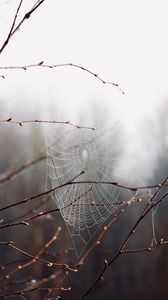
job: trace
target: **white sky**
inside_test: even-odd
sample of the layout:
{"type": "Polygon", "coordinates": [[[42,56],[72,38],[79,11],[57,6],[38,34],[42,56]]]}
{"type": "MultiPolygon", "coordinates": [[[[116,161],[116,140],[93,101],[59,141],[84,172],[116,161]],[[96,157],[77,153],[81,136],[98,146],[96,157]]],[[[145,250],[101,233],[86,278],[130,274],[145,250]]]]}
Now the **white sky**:
{"type": "MultiPolygon", "coordinates": [[[[79,115],[91,115],[90,110],[99,107],[112,119],[118,119],[126,128],[130,136],[140,131],[139,127],[143,119],[157,121],[157,112],[162,103],[167,100],[168,88],[168,61],[167,57],[168,51],[167,33],[168,23],[168,0],[162,0],[51,0],[47,0],[21,28],[16,34],[0,58],[0,65],[10,65],[35,63],[43,60],[47,63],[52,64],[70,62],[81,65],[97,73],[105,80],[117,82],[125,92],[124,97],[115,87],[104,85],[88,74],[79,70],[67,68],[52,70],[16,71],[0,72],[6,76],[5,80],[1,79],[0,92],[0,101],[12,104],[13,99],[20,101],[20,107],[23,115],[25,103],[41,108],[38,113],[46,114],[46,110],[53,111],[55,106],[57,116],[59,110],[65,119],[77,120],[79,115]]],[[[15,10],[19,1],[14,0],[8,1],[0,0],[0,43],[4,40],[15,10]]],[[[23,5],[22,14],[36,1],[25,1],[23,5]]],[[[18,112],[13,109],[12,113],[17,116],[18,112]]],[[[137,145],[137,138],[133,145],[137,145]]]]}

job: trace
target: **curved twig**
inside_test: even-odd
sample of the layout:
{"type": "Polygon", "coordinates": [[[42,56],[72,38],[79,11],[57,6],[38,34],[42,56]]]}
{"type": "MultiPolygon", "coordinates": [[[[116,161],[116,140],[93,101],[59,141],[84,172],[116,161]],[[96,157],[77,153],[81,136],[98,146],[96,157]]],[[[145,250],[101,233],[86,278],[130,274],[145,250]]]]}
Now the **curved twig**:
{"type": "Polygon", "coordinates": [[[36,119],[28,120],[16,120],[10,117],[10,118],[5,119],[1,119],[0,122],[1,123],[7,123],[14,124],[18,125],[22,127],[24,124],[31,123],[40,123],[53,124],[68,125],[74,127],[78,129],[89,129],[94,131],[96,129],[92,127],[90,127],[77,125],[69,121],[65,121],[49,120],[40,120],[36,119]]]}
{"type": "Polygon", "coordinates": [[[118,88],[122,94],[126,94],[125,93],[120,87],[119,84],[114,82],[108,81],[105,80],[96,73],[87,68],[77,64],[71,63],[53,64],[44,64],[44,61],[41,61],[41,62],[33,64],[29,64],[20,66],[0,66],[0,70],[24,70],[26,71],[27,69],[40,67],[42,68],[46,68],[53,69],[63,67],[71,67],[79,69],[88,73],[99,80],[101,82],[104,84],[111,85],[118,88]]]}

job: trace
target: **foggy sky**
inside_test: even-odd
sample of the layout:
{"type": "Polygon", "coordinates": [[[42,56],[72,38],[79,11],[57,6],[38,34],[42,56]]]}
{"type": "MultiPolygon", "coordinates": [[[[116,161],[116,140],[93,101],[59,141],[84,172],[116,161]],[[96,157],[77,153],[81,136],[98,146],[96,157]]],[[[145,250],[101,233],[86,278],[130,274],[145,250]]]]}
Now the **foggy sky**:
{"type": "MultiPolygon", "coordinates": [[[[166,110],[168,113],[167,97],[168,59],[167,61],[168,45],[166,40],[168,27],[167,10],[168,6],[167,1],[147,0],[88,0],[84,1],[74,0],[50,1],[46,0],[36,13],[28,20],[16,34],[0,58],[0,65],[21,65],[43,61],[48,64],[65,63],[73,63],[81,65],[100,75],[103,79],[118,83],[125,92],[124,96],[116,87],[104,85],[87,73],[77,69],[65,68],[53,70],[1,71],[0,74],[5,75],[5,80],[1,79],[0,94],[0,102],[6,110],[6,117],[25,118],[36,115],[36,118],[52,117],[54,119],[70,120],[76,122],[82,121],[85,125],[93,126],[96,121],[102,119],[101,124],[105,120],[111,125],[117,121],[122,125],[125,142],[123,146],[123,154],[121,162],[124,172],[139,173],[146,180],[152,176],[157,166],[157,162],[161,152],[166,149],[166,110]],[[163,118],[161,112],[164,107],[165,113],[163,118]],[[164,130],[159,122],[163,123],[164,130]]],[[[12,17],[19,1],[8,1],[0,0],[1,33],[0,42],[2,43],[12,22],[12,17]]],[[[34,2],[33,0],[23,3],[21,14],[25,13],[34,2]]]]}

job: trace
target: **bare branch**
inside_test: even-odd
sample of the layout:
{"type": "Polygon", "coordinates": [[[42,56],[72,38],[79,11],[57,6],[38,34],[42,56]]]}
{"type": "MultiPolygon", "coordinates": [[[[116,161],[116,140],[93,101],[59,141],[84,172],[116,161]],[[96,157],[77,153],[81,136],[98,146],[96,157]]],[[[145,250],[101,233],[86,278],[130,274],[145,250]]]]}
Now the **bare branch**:
{"type": "Polygon", "coordinates": [[[67,185],[69,185],[73,183],[73,180],[77,179],[80,175],[84,174],[84,171],[81,172],[76,176],[72,179],[72,181],[65,183],[59,186],[53,188],[44,192],[40,193],[30,197],[26,198],[25,199],[20,201],[7,206],[0,209],[0,211],[3,211],[10,208],[23,204],[25,204],[35,199],[36,198],[44,196],[51,193],[52,192],[59,188],[61,188],[67,185]]]}
{"type": "Polygon", "coordinates": [[[103,227],[103,229],[96,240],[86,252],[82,258],[80,260],[78,264],[78,266],[83,265],[84,263],[84,261],[97,246],[101,244],[100,243],[104,236],[107,232],[111,225],[117,220],[118,220],[118,219],[122,212],[123,213],[125,209],[128,205],[129,204],[125,205],[115,214],[112,217],[108,223],[108,224],[103,227]]]}
{"type": "Polygon", "coordinates": [[[38,252],[35,256],[37,259],[32,258],[31,260],[25,263],[21,264],[20,264],[15,268],[11,271],[7,273],[4,277],[5,279],[9,279],[13,274],[26,268],[29,267],[37,262],[37,260],[46,250],[48,248],[56,241],[61,231],[61,227],[58,227],[55,233],[51,238],[38,252]]]}
{"type": "Polygon", "coordinates": [[[28,290],[23,290],[15,292],[7,293],[0,295],[0,298],[9,297],[15,296],[18,295],[23,295],[31,292],[38,291],[48,291],[46,292],[55,291],[70,291],[71,289],[70,287],[66,288],[62,287],[44,287],[46,288],[40,287],[34,287],[36,288],[26,289],[28,290]]]}
{"type": "Polygon", "coordinates": [[[0,185],[1,185],[10,181],[17,177],[19,174],[31,166],[37,163],[46,159],[47,157],[43,155],[44,156],[41,156],[37,158],[31,160],[24,164],[16,170],[15,171],[11,171],[6,173],[0,174],[0,185]]]}
{"type": "Polygon", "coordinates": [[[130,239],[134,233],[137,227],[142,221],[146,215],[150,212],[152,208],[156,206],[161,202],[168,196],[168,191],[160,200],[156,201],[155,202],[156,197],[161,189],[164,187],[165,182],[167,182],[167,177],[159,186],[159,187],[155,193],[149,200],[147,204],[144,208],[140,216],[133,227],[132,228],[129,232],[124,240],[121,245],[118,251],[117,252],[110,261],[105,263],[104,266],[104,267],[93,283],[83,296],[81,299],[82,300],[86,299],[86,298],[95,288],[102,278],[103,278],[104,274],[107,270],[113,263],[115,261],[119,258],[120,255],[130,252],[130,251],[125,250],[125,248],[128,243],[130,239]]]}
{"type": "Polygon", "coordinates": [[[23,2],[23,0],[21,0],[16,11],[12,25],[7,37],[7,38],[2,46],[0,50],[0,55],[4,49],[7,45],[12,35],[13,30],[15,26],[16,20],[18,16],[19,11],[23,2]]]}
{"type": "Polygon", "coordinates": [[[71,67],[79,69],[88,73],[99,80],[101,82],[104,84],[111,85],[119,89],[122,94],[126,94],[125,93],[120,87],[118,83],[115,83],[110,81],[106,81],[96,73],[92,71],[87,68],[77,64],[71,63],[53,64],[44,64],[44,61],[41,61],[41,62],[33,64],[29,64],[20,66],[0,66],[0,70],[15,70],[19,69],[24,70],[26,71],[27,69],[40,67],[41,68],[47,68],[52,69],[66,67],[71,67]]]}
{"type": "MultiPolygon", "coordinates": [[[[19,225],[29,225],[29,221],[30,221],[37,218],[52,214],[52,213],[59,212],[60,210],[59,208],[54,209],[46,211],[39,211],[36,213],[34,212],[38,209],[45,204],[46,204],[47,200],[49,200],[48,201],[52,198],[47,198],[49,199],[43,201],[42,201],[30,210],[24,214],[20,216],[18,216],[11,221],[7,221],[0,225],[0,229],[2,228],[11,227],[19,225]]],[[[64,207],[63,207],[60,209],[62,210],[70,206],[78,206],[76,205],[85,206],[90,205],[95,206],[103,206],[108,207],[108,204],[103,204],[99,202],[84,203],[76,203],[76,200],[73,201],[64,207]]],[[[139,198],[139,196],[138,196],[133,199],[132,199],[114,202],[114,203],[112,204],[122,206],[120,205],[125,205],[129,206],[134,203],[141,202],[143,197],[139,198]]],[[[144,197],[148,196],[148,194],[142,196],[144,196],[144,197]]]]}
{"type": "MultiPolygon", "coordinates": [[[[67,208],[67,207],[80,205],[86,206],[88,205],[97,206],[95,207],[100,206],[108,207],[108,205],[106,204],[102,204],[101,202],[97,202],[85,203],[82,204],[76,203],[81,196],[76,199],[60,209],[61,208],[58,208],[46,211],[41,211],[35,214],[36,213],[34,213],[26,218],[23,219],[23,216],[20,221],[20,219],[16,218],[16,221],[14,221],[6,222],[1,225],[0,224],[0,229],[11,227],[19,225],[25,225],[29,226],[29,222],[37,218],[42,217],[46,215],[50,215],[51,214],[67,208]]],[[[139,196],[135,196],[128,200],[120,201],[113,203],[115,205],[122,206],[122,212],[124,211],[124,207],[126,207],[138,202],[141,202],[143,198],[144,196],[144,198],[148,196],[148,194],[144,194],[141,198],[139,196]]],[[[110,225],[106,225],[104,228],[105,233],[106,231],[110,225]]],[[[115,213],[114,217],[115,221],[118,214],[116,215],[115,213]]],[[[100,236],[102,236],[103,237],[101,233],[100,236]]],[[[114,223],[112,222],[113,223],[108,223],[110,224],[114,223]]]]}
{"type": "Polygon", "coordinates": [[[33,7],[26,13],[17,26],[15,27],[16,20],[18,16],[19,11],[22,4],[23,0],[21,0],[18,7],[15,15],[14,18],[12,25],[7,38],[2,46],[0,50],[0,56],[1,54],[8,44],[12,36],[19,30],[21,26],[24,22],[25,20],[29,19],[32,14],[45,0],[37,1],[33,7]]]}
{"type": "MultiPolygon", "coordinates": [[[[56,190],[64,187],[70,185],[88,184],[92,184],[99,185],[99,184],[110,185],[116,186],[124,189],[136,192],[139,189],[146,189],[146,186],[136,187],[131,187],[120,184],[116,182],[100,181],[73,181],[76,179],[85,172],[83,170],[81,173],[76,176],[73,180],[62,184],[58,186],[52,188],[44,192],[39,193],[32,196],[24,199],[20,201],[9,205],[4,207],[0,208],[0,211],[3,211],[10,208],[23,204],[25,204],[35,199],[36,198],[44,196],[49,194],[56,190]]],[[[158,185],[154,185],[150,187],[156,188],[155,187],[159,186],[158,190],[161,186],[160,184],[158,185]]],[[[161,187],[165,187],[165,183],[164,185],[161,187]]],[[[167,179],[166,180],[167,182],[167,179]]]]}
{"type": "Polygon", "coordinates": [[[71,121],[64,121],[48,120],[36,120],[38,119],[32,120],[15,120],[11,117],[6,119],[2,119],[1,118],[0,123],[7,123],[14,124],[18,125],[22,127],[24,124],[31,123],[40,123],[55,124],[59,124],[68,125],[74,127],[78,129],[85,129],[96,130],[92,127],[83,126],[77,125],[76,124],[69,122],[71,121]]]}
{"type": "Polygon", "coordinates": [[[67,264],[48,261],[33,255],[23,250],[16,246],[15,245],[13,241],[7,242],[0,241],[0,245],[2,245],[10,247],[26,256],[30,258],[35,262],[38,261],[43,263],[49,267],[57,266],[58,267],[66,269],[73,272],[76,272],[77,270],[70,267],[67,264]]]}

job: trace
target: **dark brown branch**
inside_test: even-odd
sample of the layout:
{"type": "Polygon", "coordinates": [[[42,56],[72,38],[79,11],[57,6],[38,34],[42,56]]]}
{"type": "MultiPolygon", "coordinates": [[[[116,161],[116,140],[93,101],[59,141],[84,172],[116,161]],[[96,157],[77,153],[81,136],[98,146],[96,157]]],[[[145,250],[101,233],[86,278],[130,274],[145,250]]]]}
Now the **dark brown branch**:
{"type": "Polygon", "coordinates": [[[53,209],[45,212],[38,212],[37,214],[33,214],[33,215],[25,219],[20,221],[20,220],[18,221],[7,223],[0,225],[0,229],[7,228],[7,227],[11,227],[19,225],[24,225],[29,226],[29,222],[39,217],[40,217],[56,212],[60,211],[60,209],[59,208],[55,208],[57,209],[53,209]]]}
{"type": "MultiPolygon", "coordinates": [[[[39,211],[35,214],[34,210],[36,210],[40,208],[48,202],[48,201],[52,199],[48,197],[47,199],[44,199],[34,207],[30,210],[21,216],[18,217],[18,216],[11,221],[10,222],[8,221],[0,225],[0,229],[3,228],[20,225],[29,225],[29,221],[30,221],[39,217],[60,211],[60,209],[58,208],[47,211],[39,211]]],[[[119,205],[117,206],[125,205],[129,206],[135,203],[143,201],[143,198],[149,197],[149,194],[147,193],[144,194],[139,196],[138,194],[133,197],[130,199],[121,201],[113,202],[114,205],[119,205]]],[[[64,207],[60,208],[63,209],[64,209],[71,205],[74,206],[81,205],[85,206],[89,205],[102,206],[107,206],[108,208],[108,204],[101,204],[103,203],[97,201],[93,201],[90,203],[77,203],[78,199],[83,196],[81,196],[79,197],[64,207]]],[[[90,188],[86,193],[91,190],[90,188]]]]}
{"type": "MultiPolygon", "coordinates": [[[[166,181],[165,179],[164,184],[159,184],[161,183],[152,185],[136,186],[129,186],[121,184],[117,182],[109,181],[82,181],[76,182],[78,181],[73,182],[73,184],[85,184],[83,183],[90,184],[104,184],[116,186],[123,189],[132,191],[133,192],[137,192],[138,190],[153,189],[155,188],[160,189],[162,187],[168,187],[168,183],[165,183],[168,181],[166,177],[166,181]]],[[[151,192],[149,191],[148,191],[149,193],[151,192]]]]}
{"type": "Polygon", "coordinates": [[[55,68],[66,67],[71,67],[79,69],[88,73],[97,79],[104,84],[111,85],[119,89],[122,94],[126,94],[125,93],[120,87],[119,84],[113,82],[107,81],[106,81],[96,73],[95,73],[87,68],[84,67],[73,63],[69,63],[55,64],[44,64],[44,63],[42,60],[41,62],[33,64],[29,64],[20,66],[0,66],[0,70],[13,70],[11,69],[18,70],[16,69],[26,70],[32,68],[37,68],[37,67],[53,69],[55,68]]]}
{"type": "Polygon", "coordinates": [[[18,16],[19,11],[21,7],[23,0],[21,0],[16,11],[12,25],[7,37],[7,38],[3,44],[0,50],[0,54],[2,53],[4,49],[7,45],[8,44],[10,39],[12,35],[13,30],[15,26],[16,20],[18,16]]]}
{"type": "MultiPolygon", "coordinates": [[[[38,210],[52,199],[52,198],[48,196],[48,197],[41,199],[41,201],[33,206],[32,208],[25,213],[19,216],[17,216],[10,221],[10,223],[14,223],[17,222],[15,223],[22,222],[23,220],[25,221],[29,218],[33,217],[36,214],[34,213],[39,214],[39,218],[41,216],[43,212],[38,210]]],[[[8,221],[4,223],[2,224],[5,225],[9,222],[8,221]]],[[[49,214],[53,211],[51,210],[52,211],[48,211],[48,215],[49,214]]],[[[45,215],[45,212],[44,213],[45,215]]],[[[46,213],[47,215],[47,212],[46,213]]]]}
{"type": "MultiPolygon", "coordinates": [[[[61,227],[58,227],[55,233],[50,239],[38,252],[35,256],[37,258],[39,258],[51,245],[52,244],[56,241],[60,233],[61,229],[61,227]]],[[[33,258],[31,260],[25,263],[21,264],[20,264],[15,268],[11,271],[7,273],[4,277],[7,279],[9,279],[13,274],[26,268],[29,267],[37,262],[38,261],[33,258]]]]}
{"type": "Polygon", "coordinates": [[[38,119],[32,120],[15,120],[11,117],[6,119],[2,119],[1,118],[0,123],[7,123],[14,124],[18,125],[22,127],[24,124],[31,123],[42,123],[53,124],[57,124],[68,125],[74,127],[78,129],[85,129],[96,130],[92,127],[83,126],[77,125],[76,124],[69,122],[71,121],[64,121],[48,120],[36,120],[38,119]]]}
{"type": "MultiPolygon", "coordinates": [[[[39,217],[49,214],[51,214],[51,213],[60,211],[60,209],[58,208],[45,212],[39,212],[36,214],[34,214],[30,216],[23,220],[17,220],[17,218],[15,222],[6,223],[0,226],[0,228],[4,228],[18,225],[29,225],[29,223],[28,222],[39,217]]],[[[67,205],[61,209],[64,209],[70,206],[75,205],[75,203],[85,195],[91,190],[93,189],[91,188],[89,188],[89,189],[72,202],[67,205]]]]}
{"type": "MultiPolygon", "coordinates": [[[[25,225],[29,226],[29,222],[35,219],[52,213],[59,212],[60,210],[60,208],[55,208],[57,209],[54,209],[46,211],[42,211],[27,217],[28,218],[26,218],[19,220],[13,221],[7,222],[1,225],[0,224],[0,229],[11,227],[19,225],[25,225]]],[[[142,196],[141,197],[140,199],[139,196],[138,196],[128,200],[120,201],[113,203],[115,205],[126,206],[126,207],[138,202],[141,202],[143,197],[145,197],[148,195],[146,194],[142,196]]],[[[67,207],[79,205],[88,206],[86,205],[99,206],[103,206],[108,207],[107,203],[106,205],[99,202],[94,202],[82,204],[80,203],[76,203],[79,197],[78,198],[64,207],[61,208],[61,210],[66,209],[67,207]]],[[[107,230],[109,226],[107,224],[107,230]]]]}
{"type": "Polygon", "coordinates": [[[0,211],[3,211],[10,208],[23,204],[25,204],[39,197],[41,197],[47,195],[51,193],[59,188],[66,187],[64,186],[69,185],[73,183],[73,180],[77,179],[80,175],[84,174],[84,171],[83,171],[80,173],[72,179],[72,181],[65,183],[59,186],[53,188],[44,192],[40,193],[30,197],[26,198],[25,199],[15,203],[9,205],[0,209],[0,211]]]}
{"type": "MultiPolygon", "coordinates": [[[[104,236],[107,232],[107,231],[114,222],[118,220],[119,216],[124,212],[126,208],[132,204],[133,204],[142,200],[142,199],[139,198],[138,195],[136,195],[127,201],[121,201],[120,203],[122,206],[120,210],[116,213],[115,213],[107,224],[107,225],[104,226],[102,231],[100,233],[97,239],[96,240],[85,253],[81,259],[80,260],[76,267],[77,269],[82,265],[83,265],[85,260],[93,251],[100,243],[104,236]]],[[[69,274],[65,274],[63,281],[67,278],[69,274]]],[[[146,196],[148,195],[144,195],[144,197],[146,196]]],[[[94,204],[97,205],[97,203],[94,204]]]]}
{"type": "Polygon", "coordinates": [[[37,158],[31,160],[24,164],[16,170],[1,174],[0,175],[0,185],[1,185],[8,182],[12,180],[16,177],[22,172],[31,166],[41,161],[46,159],[47,157],[43,155],[44,156],[41,156],[37,158]]]}
{"type": "Polygon", "coordinates": [[[0,298],[9,297],[15,296],[18,295],[18,296],[20,295],[24,295],[24,294],[36,291],[49,291],[47,292],[52,291],[70,291],[71,289],[70,287],[66,288],[62,287],[45,287],[47,288],[41,287],[34,287],[36,288],[26,289],[28,290],[23,290],[15,292],[8,293],[2,294],[1,293],[0,298]]]}
{"type": "MultiPolygon", "coordinates": [[[[122,254],[131,254],[143,252],[150,252],[157,247],[160,246],[168,245],[168,240],[164,240],[163,238],[156,244],[150,245],[149,247],[139,248],[127,249],[122,251],[122,254]]],[[[103,251],[103,254],[110,254],[118,252],[118,250],[114,250],[114,251],[106,252],[104,253],[103,251]]],[[[102,255],[102,252],[98,252],[100,253],[97,253],[97,255],[102,255]]]]}
{"type": "Polygon", "coordinates": [[[2,270],[6,270],[4,269],[12,265],[16,264],[20,264],[24,262],[27,262],[29,260],[27,258],[25,259],[12,260],[11,262],[6,263],[2,265],[0,265],[0,269],[2,270]]]}
{"type": "Polygon", "coordinates": [[[15,26],[16,21],[21,5],[23,1],[24,0],[21,0],[18,7],[13,21],[12,26],[10,30],[7,38],[2,46],[0,50],[0,54],[2,53],[5,48],[8,44],[12,36],[19,30],[21,26],[24,22],[24,21],[28,19],[32,14],[45,0],[37,1],[33,7],[26,13],[17,26],[15,26]]]}
{"type": "MultiPolygon", "coordinates": [[[[31,288],[39,287],[51,281],[56,280],[56,279],[59,275],[62,275],[62,270],[58,270],[56,271],[55,271],[48,276],[47,277],[43,277],[39,280],[35,282],[37,283],[33,282],[33,284],[31,281],[30,286],[28,283],[27,289],[28,287],[31,288]]],[[[56,281],[56,285],[58,286],[57,281],[56,281]]],[[[54,292],[50,290],[50,293],[54,292]]]]}
{"type": "MultiPolygon", "coordinates": [[[[12,286],[15,288],[17,288],[17,286],[21,284],[23,285],[22,289],[23,291],[29,289],[36,288],[34,287],[39,287],[45,285],[46,287],[46,283],[53,281],[55,281],[57,277],[63,274],[64,272],[62,269],[60,270],[55,270],[47,276],[34,281],[33,282],[30,276],[30,278],[26,277],[28,278],[22,280],[18,280],[10,279],[10,281],[8,283],[2,284],[0,290],[2,290],[4,292],[9,291],[8,290],[8,288],[12,286]],[[4,290],[5,288],[5,291],[4,290]]],[[[58,286],[57,282],[56,280],[56,284],[52,285],[54,287],[55,285],[58,286]]],[[[14,293],[14,290],[13,291],[14,293]]]]}
{"type": "Polygon", "coordinates": [[[78,266],[83,265],[84,263],[84,261],[90,254],[100,243],[104,236],[107,232],[111,225],[117,220],[118,220],[118,219],[122,212],[123,213],[125,209],[128,205],[128,203],[126,206],[126,204],[113,216],[112,217],[108,223],[108,224],[103,227],[103,229],[96,240],[86,252],[82,258],[80,260],[78,264],[78,266]]]}
{"type": "MultiPolygon", "coordinates": [[[[85,172],[81,172],[76,178],[71,181],[64,183],[56,187],[50,189],[44,192],[37,194],[15,203],[9,205],[1,208],[0,211],[3,211],[10,208],[23,204],[25,204],[39,197],[41,197],[51,193],[56,190],[64,187],[69,185],[84,184],[99,184],[112,185],[128,190],[136,192],[139,189],[146,189],[146,186],[136,187],[131,187],[120,184],[116,182],[100,181],[74,181],[75,179],[84,173],[85,172]]],[[[154,188],[155,187],[159,185],[153,185],[155,186],[150,186],[154,188]]],[[[164,185],[165,187],[165,184],[164,185]]],[[[159,186],[160,188],[160,185],[159,186]]]]}
{"type": "Polygon", "coordinates": [[[37,262],[35,261],[41,262],[48,266],[48,267],[52,267],[56,266],[57,267],[64,268],[70,271],[76,272],[77,270],[70,267],[69,266],[69,265],[62,263],[60,263],[48,261],[33,255],[21,249],[16,246],[15,246],[14,242],[10,241],[11,242],[6,242],[0,241],[0,245],[8,246],[8,247],[12,248],[17,251],[30,258],[34,261],[37,262]]]}
{"type": "Polygon", "coordinates": [[[139,248],[137,249],[127,249],[122,251],[122,254],[130,254],[135,253],[146,252],[150,252],[157,247],[160,246],[168,245],[168,240],[164,240],[162,237],[159,242],[150,246],[150,247],[139,248]]]}
{"type": "Polygon", "coordinates": [[[155,200],[157,196],[160,191],[164,186],[164,185],[167,181],[167,177],[159,186],[157,190],[154,195],[150,198],[147,204],[144,208],[140,216],[133,227],[132,228],[127,235],[116,254],[114,255],[112,259],[108,262],[105,260],[104,267],[93,283],[90,287],[82,297],[81,300],[82,300],[86,299],[88,295],[92,292],[103,277],[108,268],[113,264],[113,262],[117,260],[120,256],[121,255],[125,253],[125,248],[128,243],[130,239],[134,233],[137,227],[142,221],[144,218],[151,210],[153,208],[163,201],[166,196],[167,198],[168,194],[168,191],[163,197],[162,196],[160,200],[156,201],[155,200]]]}
{"type": "MultiPolygon", "coordinates": [[[[128,243],[128,242],[130,239],[132,235],[135,231],[137,227],[141,222],[143,219],[148,213],[155,205],[154,206],[154,202],[156,198],[159,193],[159,192],[167,181],[167,177],[160,185],[159,187],[151,197],[145,206],[140,216],[137,221],[133,227],[130,231],[122,244],[122,245],[119,251],[122,252],[123,252],[123,251],[128,243]]],[[[161,199],[163,200],[163,196],[161,199]]]]}

